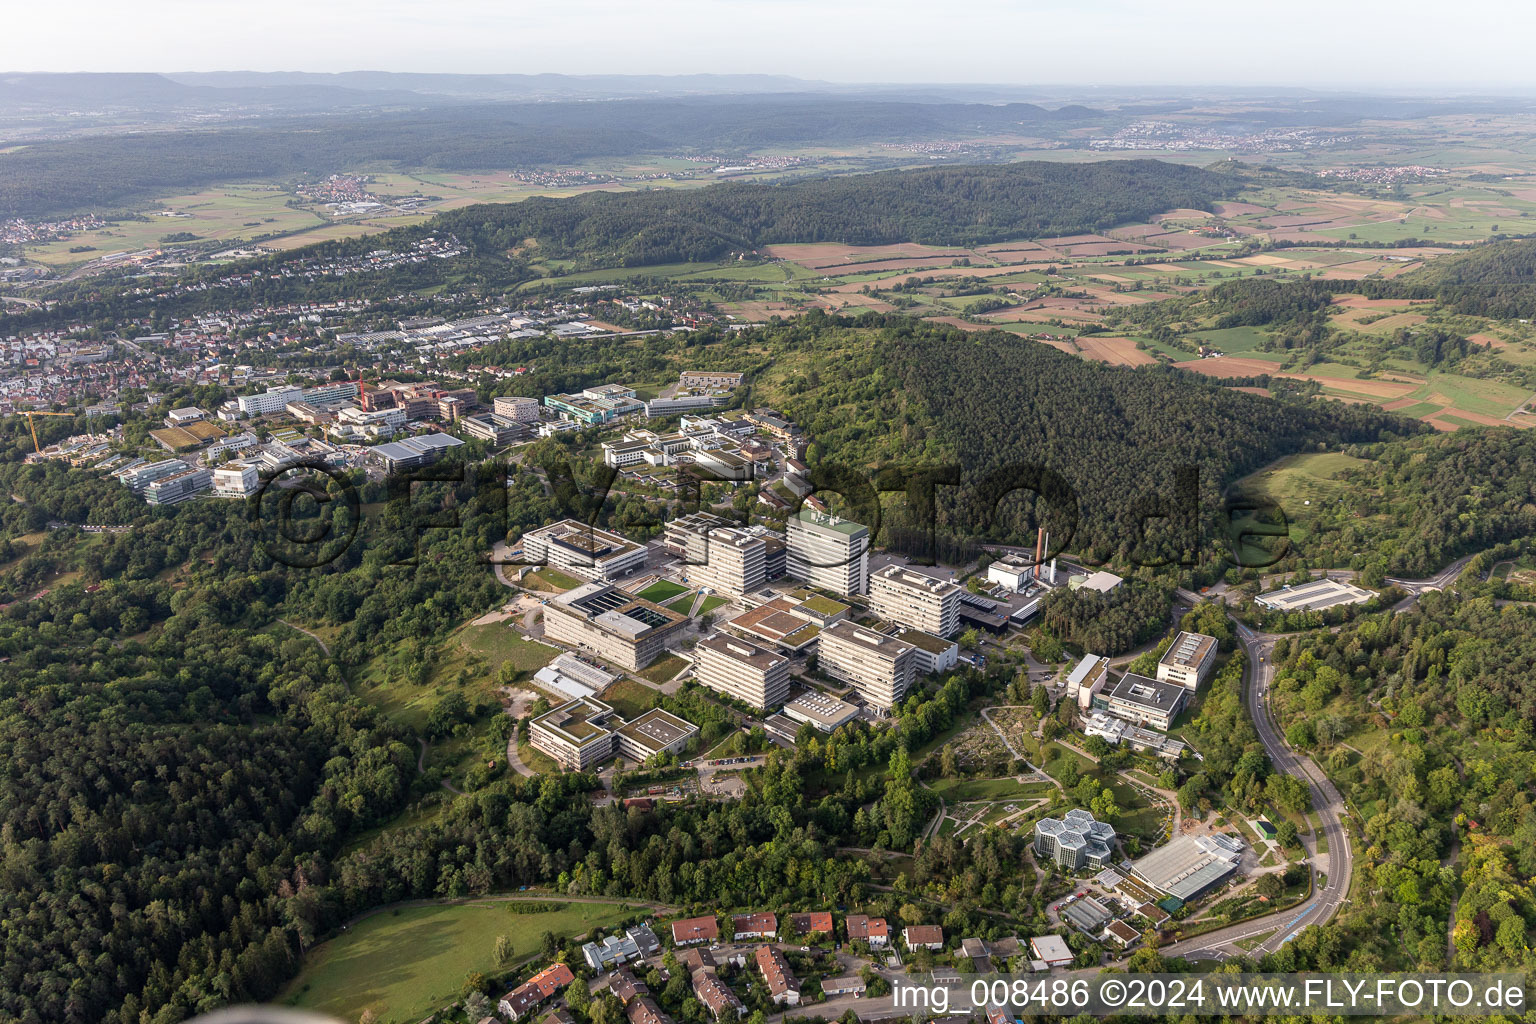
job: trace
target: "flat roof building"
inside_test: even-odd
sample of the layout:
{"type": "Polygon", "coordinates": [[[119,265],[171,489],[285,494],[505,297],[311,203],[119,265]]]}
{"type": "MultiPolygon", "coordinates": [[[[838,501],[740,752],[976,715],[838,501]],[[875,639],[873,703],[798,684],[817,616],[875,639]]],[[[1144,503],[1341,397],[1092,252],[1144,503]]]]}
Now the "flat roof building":
{"type": "Polygon", "coordinates": [[[523,542],[524,559],[533,564],[544,564],[590,580],[612,580],[631,573],[644,566],[647,557],[645,547],[614,533],[596,528],[572,519],[567,519],[524,533],[523,542]]]}
{"type": "Polygon", "coordinates": [[[1159,681],[1176,683],[1191,691],[1196,691],[1208,675],[1214,663],[1217,651],[1217,642],[1215,638],[1204,634],[1180,631],[1158,662],[1156,677],[1159,681]]]}
{"type": "Polygon", "coordinates": [[[1155,891],[1186,901],[1192,900],[1230,877],[1240,866],[1244,844],[1233,836],[1217,833],[1198,836],[1179,835],[1163,846],[1133,862],[1130,872],[1134,878],[1155,891]]]}
{"type": "Polygon", "coordinates": [[[788,548],[787,570],[789,575],[831,592],[844,596],[865,593],[868,583],[868,558],[869,534],[867,527],[833,515],[803,508],[798,514],[789,518],[786,525],[786,537],[788,548]]]}
{"type": "Polygon", "coordinates": [[[856,624],[848,619],[836,623],[822,633],[818,656],[819,669],[830,677],[850,685],[870,704],[882,710],[889,710],[902,699],[913,677],[916,666],[915,648],[910,644],[856,624]]]}
{"type": "Polygon", "coordinates": [[[1086,654],[1083,658],[1073,669],[1067,679],[1065,697],[1078,703],[1079,707],[1085,709],[1091,706],[1092,698],[1100,692],[1108,677],[1109,659],[1093,654],[1086,654]]]}
{"type": "Polygon", "coordinates": [[[1085,736],[1098,736],[1115,745],[1126,743],[1136,750],[1151,753],[1170,761],[1176,761],[1185,749],[1186,744],[1165,734],[1142,728],[1126,720],[1096,709],[1084,713],[1082,728],[1085,736]]]}
{"type": "Polygon", "coordinates": [[[631,721],[617,728],[617,749],[620,756],[642,764],[654,756],[666,753],[677,754],[699,731],[698,727],[660,708],[653,708],[631,721]]]}
{"type": "Polygon", "coordinates": [[[1065,907],[1061,913],[1062,919],[1086,934],[1096,936],[1113,916],[1105,906],[1095,898],[1089,896],[1077,900],[1065,907]]]}
{"type": "Polygon", "coordinates": [[[1051,934],[1031,938],[1030,945],[1033,957],[1051,967],[1071,965],[1076,958],[1062,936],[1051,934]]]}
{"type": "Polygon", "coordinates": [[[1295,586],[1287,586],[1259,595],[1255,600],[1264,607],[1283,612],[1318,611],[1344,604],[1365,603],[1377,595],[1349,582],[1326,578],[1295,586]]]}
{"type": "Polygon", "coordinates": [[[848,607],[819,596],[801,601],[790,594],[774,598],[726,622],[732,630],[745,634],[755,641],[766,643],[785,653],[797,653],[807,650],[819,637],[824,625],[842,618],[848,607]],[[840,607],[841,613],[835,616],[818,611],[822,604],[840,607]]]}
{"type": "Polygon", "coordinates": [[[210,488],[212,483],[212,471],[206,468],[188,468],[183,464],[177,463],[183,467],[181,472],[159,477],[148,483],[143,492],[144,500],[151,505],[169,505],[190,499],[199,493],[210,488]]]}
{"type": "Polygon", "coordinates": [[[696,666],[695,675],[701,684],[765,711],[778,707],[787,698],[790,682],[790,663],[788,658],[725,633],[716,633],[699,641],[695,649],[696,666]]]}
{"type": "Polygon", "coordinates": [[[525,422],[509,418],[494,412],[463,416],[459,420],[460,426],[466,434],[496,445],[514,444],[530,440],[534,437],[533,429],[525,422]]]}
{"type": "Polygon", "coordinates": [[[853,705],[813,689],[806,689],[783,706],[783,714],[796,722],[812,725],[821,732],[830,733],[857,717],[858,709],[853,705]]]}
{"type": "Polygon", "coordinates": [[[387,472],[393,473],[432,464],[440,460],[449,451],[464,444],[462,440],[446,434],[435,433],[414,437],[407,437],[398,441],[385,443],[370,449],[369,455],[382,465],[387,472]]]}
{"type": "Polygon", "coordinates": [[[234,462],[213,469],[211,475],[213,494],[218,497],[233,498],[245,498],[255,493],[260,487],[260,471],[254,463],[246,462],[234,462]]]}
{"type": "Polygon", "coordinates": [[[546,636],[556,641],[589,650],[602,659],[632,671],[644,668],[664,653],[667,642],[679,637],[686,627],[688,617],[649,601],[629,595],[609,582],[591,582],[550,599],[544,610],[546,636]]]}
{"type": "Polygon", "coordinates": [[[541,403],[535,397],[501,396],[493,398],[493,410],[495,414],[522,423],[537,422],[540,418],[541,403]]]}
{"type": "Polygon", "coordinates": [[[665,545],[682,556],[690,582],[736,597],[740,597],[763,586],[767,580],[766,540],[712,513],[700,512],[667,522],[665,530],[665,545]]]}
{"type": "Polygon", "coordinates": [[[961,587],[951,582],[941,580],[899,565],[890,565],[872,574],[869,579],[870,610],[890,622],[947,638],[958,630],[961,587]]]}
{"type": "Polygon", "coordinates": [[[1111,687],[1107,686],[1093,698],[1092,706],[1134,723],[1167,731],[1185,704],[1189,691],[1179,684],[1163,682],[1134,673],[1126,673],[1119,682],[1111,687]]]}
{"type": "Polygon", "coordinates": [[[928,675],[951,670],[958,664],[959,647],[956,642],[919,629],[907,628],[896,633],[898,639],[913,646],[916,660],[916,673],[928,675]]]}
{"type": "Polygon", "coordinates": [[[547,754],[565,768],[580,771],[610,759],[616,751],[615,732],[611,720],[618,718],[613,708],[594,698],[577,698],[534,719],[530,726],[530,742],[533,747],[547,754]]]}

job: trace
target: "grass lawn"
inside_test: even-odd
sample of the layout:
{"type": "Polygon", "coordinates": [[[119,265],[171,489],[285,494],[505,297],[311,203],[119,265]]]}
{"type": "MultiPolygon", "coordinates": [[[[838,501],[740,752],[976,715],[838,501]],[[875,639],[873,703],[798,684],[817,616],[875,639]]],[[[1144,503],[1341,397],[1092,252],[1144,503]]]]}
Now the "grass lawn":
{"type": "Polygon", "coordinates": [[[700,615],[706,614],[723,605],[728,603],[728,599],[722,596],[713,594],[706,597],[701,604],[699,610],[700,615]]]}
{"type": "Polygon", "coordinates": [[[630,719],[657,705],[657,692],[631,679],[621,678],[602,692],[601,700],[611,706],[625,719],[630,719]]]}
{"type": "Polygon", "coordinates": [[[960,800],[982,800],[1021,799],[1045,795],[1055,790],[1053,786],[1043,782],[1020,783],[1011,777],[990,779],[938,779],[928,782],[929,787],[949,802],[960,800]]]}
{"type": "Polygon", "coordinates": [[[663,603],[688,592],[689,588],[669,580],[659,580],[639,592],[637,596],[659,604],[663,603]]]}
{"type": "Polygon", "coordinates": [[[524,584],[531,589],[554,592],[562,592],[573,589],[581,585],[582,581],[550,567],[545,567],[528,573],[524,578],[524,584]]]}
{"type": "Polygon", "coordinates": [[[536,951],[543,931],[572,938],[586,933],[594,927],[612,925],[632,913],[617,905],[573,903],[558,911],[535,914],[512,914],[506,902],[485,902],[459,905],[409,908],[378,914],[352,927],[348,932],[311,950],[300,973],[280,998],[281,1003],[325,1012],[345,1020],[355,1020],[364,1010],[372,1009],[380,1021],[416,1021],[457,999],[466,974],[477,972],[495,975],[494,948],[498,936],[509,936],[520,959],[536,951]]]}
{"type": "Polygon", "coordinates": [[[689,592],[666,603],[664,607],[687,616],[690,612],[696,596],[694,592],[689,592]]]}
{"type": "Polygon", "coordinates": [[[484,658],[489,664],[493,672],[499,672],[503,664],[510,662],[521,672],[532,673],[549,664],[558,653],[556,649],[526,638],[511,627],[508,621],[468,627],[459,634],[462,646],[467,650],[484,658]]]}
{"type": "Polygon", "coordinates": [[[680,672],[689,663],[682,658],[674,654],[669,653],[651,664],[651,665],[637,674],[649,681],[659,684],[665,683],[680,672]]]}
{"type": "Polygon", "coordinates": [[[541,774],[558,774],[561,770],[560,765],[551,757],[533,747],[527,741],[519,741],[518,749],[519,758],[524,765],[535,772],[541,774]]]}

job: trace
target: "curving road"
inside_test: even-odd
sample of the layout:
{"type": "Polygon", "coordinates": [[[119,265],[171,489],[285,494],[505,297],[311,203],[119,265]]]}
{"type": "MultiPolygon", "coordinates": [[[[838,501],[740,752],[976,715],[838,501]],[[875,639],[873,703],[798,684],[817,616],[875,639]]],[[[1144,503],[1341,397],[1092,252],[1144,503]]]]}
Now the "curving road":
{"type": "Polygon", "coordinates": [[[1269,711],[1268,694],[1274,671],[1271,652],[1276,636],[1260,634],[1239,623],[1234,624],[1247,655],[1246,700],[1260,738],[1276,770],[1302,778],[1308,784],[1314,808],[1327,841],[1328,852],[1318,851],[1316,837],[1303,840],[1313,868],[1314,893],[1305,905],[1233,925],[1161,948],[1164,955],[1195,959],[1221,959],[1242,951],[1256,956],[1275,951],[1305,927],[1322,924],[1332,918],[1347,899],[1352,872],[1352,851],[1343,818],[1348,812],[1339,791],[1311,759],[1290,749],[1269,711]],[[1250,948],[1243,951],[1236,943],[1271,933],[1250,948]],[[1322,885],[1317,885],[1319,872],[1325,876],[1322,885]]]}

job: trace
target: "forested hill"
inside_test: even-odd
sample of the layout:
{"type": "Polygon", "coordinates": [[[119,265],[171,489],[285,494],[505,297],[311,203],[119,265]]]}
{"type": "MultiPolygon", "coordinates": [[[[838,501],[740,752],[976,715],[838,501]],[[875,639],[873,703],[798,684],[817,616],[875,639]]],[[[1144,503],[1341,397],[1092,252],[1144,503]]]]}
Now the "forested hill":
{"type": "Polygon", "coordinates": [[[330,118],[267,119],[239,127],[115,135],[34,143],[0,156],[0,218],[107,210],[182,190],[231,181],[324,175],[347,170],[428,170],[470,172],[571,164],[585,160],[668,153],[696,153],[728,158],[762,148],[900,141],[1015,132],[1024,124],[1033,132],[1050,131],[1050,125],[1091,123],[1103,118],[1100,112],[1075,105],[1052,111],[1028,103],[1000,104],[925,103],[833,98],[811,94],[586,102],[472,104],[392,114],[349,114],[330,118]]]}
{"type": "Polygon", "coordinates": [[[1402,287],[1430,296],[1459,313],[1506,318],[1530,318],[1536,315],[1536,238],[1498,241],[1442,257],[1399,279],[1402,287]]]}
{"type": "Polygon", "coordinates": [[[939,167],[818,179],[781,185],[727,183],[690,191],[658,190],[642,193],[591,193],[567,199],[537,198],[514,204],[476,206],[440,215],[433,223],[486,251],[511,251],[534,239],[542,252],[561,257],[588,257],[601,264],[631,266],[717,258],[731,251],[772,243],[833,242],[860,245],[914,242],[938,245],[968,245],[1098,230],[1176,208],[1210,209],[1212,202],[1236,192],[1241,179],[1197,168],[1148,159],[1072,164],[1035,161],[998,165],[939,167]]]}
{"type": "MultiPolygon", "coordinates": [[[[942,526],[950,533],[1029,541],[1034,537],[1023,501],[1006,501],[990,525],[981,514],[975,483],[1002,466],[1039,466],[1059,476],[1075,494],[1077,521],[1071,547],[1100,559],[1133,553],[1146,559],[1195,555],[1195,542],[1176,517],[1141,535],[1141,522],[1160,499],[1172,499],[1181,467],[1199,470],[1199,510],[1207,553],[1221,540],[1214,533],[1224,485],[1283,455],[1328,444],[1366,441],[1425,433],[1426,425],[1366,407],[1331,402],[1274,400],[1215,385],[1198,376],[1160,367],[1129,369],[1089,362],[1002,332],[969,333],[895,317],[828,320],[813,314],[804,323],[781,328],[787,338],[804,337],[795,354],[778,358],[761,395],[777,402],[817,440],[812,459],[858,466],[871,462],[954,463],[962,469],[962,487],[941,489],[942,526]]],[[[1058,517],[1053,543],[1066,540],[1058,517]]]]}

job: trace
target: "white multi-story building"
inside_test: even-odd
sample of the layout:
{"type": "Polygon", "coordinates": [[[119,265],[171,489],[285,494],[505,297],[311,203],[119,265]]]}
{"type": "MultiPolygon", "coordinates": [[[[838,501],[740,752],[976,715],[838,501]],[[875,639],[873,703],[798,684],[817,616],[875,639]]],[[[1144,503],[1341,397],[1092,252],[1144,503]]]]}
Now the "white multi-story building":
{"type": "Polygon", "coordinates": [[[1196,691],[1208,675],[1214,663],[1217,651],[1217,642],[1215,638],[1204,634],[1180,631],[1157,664],[1156,677],[1159,681],[1176,683],[1191,691],[1196,691]]]}
{"type": "Polygon", "coordinates": [[[493,399],[493,411],[498,415],[520,422],[537,422],[541,415],[541,403],[537,398],[516,396],[501,396],[493,399]]]}
{"type": "Polygon", "coordinates": [[[902,699],[913,677],[917,661],[915,648],[910,644],[859,625],[849,620],[843,620],[822,631],[819,644],[818,665],[825,675],[851,685],[869,704],[887,711],[902,699]]]}
{"type": "Polygon", "coordinates": [[[888,621],[943,637],[948,637],[958,630],[961,588],[954,583],[941,580],[899,565],[891,565],[869,576],[870,609],[888,621]]]}
{"type": "Polygon", "coordinates": [[[236,402],[241,413],[248,416],[269,414],[284,411],[290,402],[303,400],[304,393],[302,389],[291,385],[280,385],[269,388],[266,392],[256,395],[238,396],[236,402]]]}
{"type": "Polygon", "coordinates": [[[664,654],[667,643],[679,637],[686,627],[687,616],[628,594],[609,583],[591,582],[552,598],[544,609],[545,632],[548,639],[593,652],[601,659],[635,672],[644,668],[664,654]]]}
{"type": "Polygon", "coordinates": [[[696,661],[695,676],[701,684],[765,711],[783,704],[788,694],[790,682],[790,663],[788,658],[726,634],[718,633],[699,641],[694,650],[696,661]]]}
{"type": "Polygon", "coordinates": [[[787,521],[788,574],[818,587],[845,596],[864,593],[867,589],[869,532],[866,526],[826,513],[804,509],[787,521]]]}
{"type": "Polygon", "coordinates": [[[759,590],[767,581],[766,557],[767,545],[763,537],[745,530],[716,515],[701,512],[667,522],[664,542],[668,549],[682,556],[690,582],[736,597],[759,590]]]}
{"type": "Polygon", "coordinates": [[[355,381],[332,381],[304,389],[302,400],[313,405],[322,405],[355,399],[359,394],[359,384],[355,381]]]}
{"type": "Polygon", "coordinates": [[[582,770],[610,759],[617,751],[615,722],[623,724],[612,707],[594,698],[577,698],[534,719],[530,726],[530,742],[533,747],[547,754],[567,769],[582,770]]]}
{"type": "Polygon", "coordinates": [[[260,485],[260,473],[257,465],[252,462],[237,462],[216,468],[212,472],[213,495],[217,497],[234,498],[245,498],[255,493],[260,485]]]}
{"type": "Polygon", "coordinates": [[[166,505],[186,500],[211,486],[211,471],[206,468],[188,468],[183,464],[183,472],[157,478],[148,484],[144,491],[144,498],[149,505],[166,505]]]}
{"type": "Polygon", "coordinates": [[[526,533],[523,538],[524,561],[533,564],[545,564],[589,580],[613,580],[643,567],[647,557],[645,546],[634,543],[616,534],[589,526],[574,520],[563,520],[526,533]]]}

